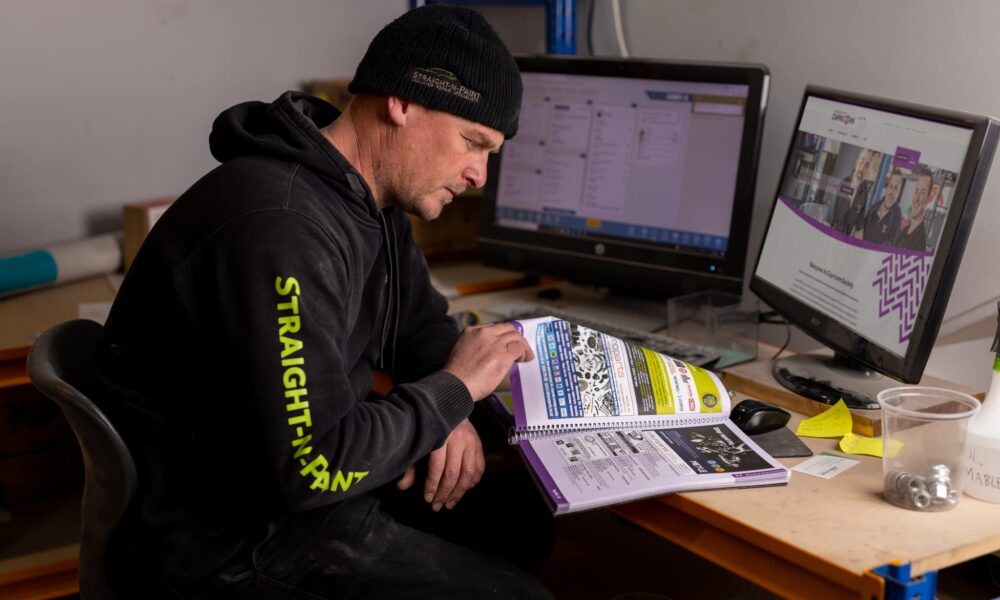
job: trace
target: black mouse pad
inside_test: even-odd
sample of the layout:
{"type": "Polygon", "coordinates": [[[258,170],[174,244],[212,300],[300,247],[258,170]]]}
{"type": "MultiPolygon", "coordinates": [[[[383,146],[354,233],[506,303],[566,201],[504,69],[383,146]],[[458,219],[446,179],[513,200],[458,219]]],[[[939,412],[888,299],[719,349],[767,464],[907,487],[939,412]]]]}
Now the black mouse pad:
{"type": "Polygon", "coordinates": [[[775,458],[792,457],[801,457],[812,456],[813,452],[787,427],[783,427],[766,433],[749,436],[750,438],[769,454],[775,458]]]}

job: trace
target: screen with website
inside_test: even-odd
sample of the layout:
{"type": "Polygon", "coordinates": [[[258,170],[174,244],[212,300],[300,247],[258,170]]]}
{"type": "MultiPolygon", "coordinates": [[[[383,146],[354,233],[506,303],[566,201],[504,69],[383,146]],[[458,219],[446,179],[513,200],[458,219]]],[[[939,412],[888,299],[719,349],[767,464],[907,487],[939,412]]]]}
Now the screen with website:
{"type": "Polygon", "coordinates": [[[900,357],[905,355],[932,265],[939,251],[938,243],[951,206],[951,200],[973,130],[811,96],[806,101],[786,167],[757,268],[756,275],[879,346],[900,357]]]}
{"type": "Polygon", "coordinates": [[[505,143],[498,177],[495,216],[500,225],[577,236],[610,236],[647,244],[666,245],[724,256],[728,245],[748,92],[748,85],[688,82],[524,72],[524,94],[517,137],[505,143]]]}

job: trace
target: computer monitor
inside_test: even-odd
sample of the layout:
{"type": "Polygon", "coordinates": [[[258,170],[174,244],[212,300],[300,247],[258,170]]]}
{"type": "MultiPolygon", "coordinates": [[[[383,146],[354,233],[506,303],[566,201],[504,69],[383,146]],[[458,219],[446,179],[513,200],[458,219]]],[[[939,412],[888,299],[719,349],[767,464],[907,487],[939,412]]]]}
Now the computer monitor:
{"type": "Polygon", "coordinates": [[[742,291],[758,155],[769,80],[767,69],[759,65],[710,64],[546,56],[517,58],[525,85],[518,134],[505,143],[500,154],[490,159],[479,240],[482,263],[534,274],[543,274],[643,296],[664,297],[705,289],[742,291]]]}
{"type": "Polygon", "coordinates": [[[810,354],[775,361],[773,374],[784,386],[803,395],[831,404],[843,397],[850,407],[877,408],[876,392],[897,383],[887,377],[911,384],[921,378],[950,294],[997,143],[997,122],[990,118],[810,86],[805,93],[750,288],[769,305],[814,338],[835,351],[832,359],[810,354]]]}

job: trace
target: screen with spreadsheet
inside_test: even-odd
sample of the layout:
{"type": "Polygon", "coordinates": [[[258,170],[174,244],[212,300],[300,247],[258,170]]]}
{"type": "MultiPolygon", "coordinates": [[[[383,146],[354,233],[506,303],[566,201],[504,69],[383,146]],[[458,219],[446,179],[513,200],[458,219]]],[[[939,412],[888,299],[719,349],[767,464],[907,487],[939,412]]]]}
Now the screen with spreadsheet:
{"type": "MultiPolygon", "coordinates": [[[[535,233],[541,237],[524,238],[520,248],[574,252],[572,244],[582,242],[581,254],[650,267],[742,278],[743,262],[726,264],[725,259],[738,241],[736,255],[743,255],[749,219],[743,218],[741,202],[752,203],[752,186],[746,184],[753,179],[767,74],[761,67],[723,67],[620,62],[565,60],[522,65],[524,93],[517,136],[506,142],[489,175],[487,228],[535,233]],[[616,256],[614,249],[630,245],[634,253],[616,256]],[[636,255],[642,248],[665,255],[636,255]],[[685,264],[679,255],[691,256],[696,262],[685,264]]],[[[558,263],[547,270],[560,276],[558,263]]]]}

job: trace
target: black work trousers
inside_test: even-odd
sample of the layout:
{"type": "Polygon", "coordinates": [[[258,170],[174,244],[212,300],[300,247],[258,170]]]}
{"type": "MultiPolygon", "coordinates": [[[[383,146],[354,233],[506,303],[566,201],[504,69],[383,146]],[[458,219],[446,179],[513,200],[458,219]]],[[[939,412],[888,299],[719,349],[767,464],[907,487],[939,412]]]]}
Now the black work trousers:
{"type": "Polygon", "coordinates": [[[360,598],[371,599],[424,598],[443,599],[456,598],[551,599],[551,593],[529,573],[545,562],[554,542],[556,524],[523,466],[507,446],[500,431],[477,423],[486,450],[487,470],[483,478],[451,511],[443,509],[436,514],[423,499],[423,478],[419,476],[410,491],[400,493],[391,484],[374,493],[315,510],[290,515],[271,526],[265,535],[216,575],[184,589],[171,590],[173,598],[360,598]]]}

